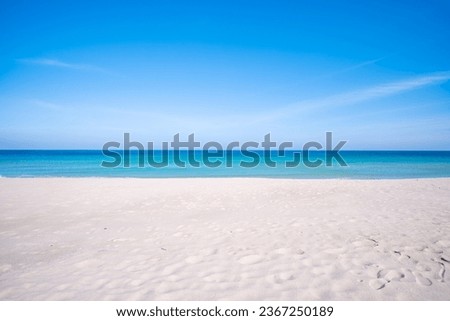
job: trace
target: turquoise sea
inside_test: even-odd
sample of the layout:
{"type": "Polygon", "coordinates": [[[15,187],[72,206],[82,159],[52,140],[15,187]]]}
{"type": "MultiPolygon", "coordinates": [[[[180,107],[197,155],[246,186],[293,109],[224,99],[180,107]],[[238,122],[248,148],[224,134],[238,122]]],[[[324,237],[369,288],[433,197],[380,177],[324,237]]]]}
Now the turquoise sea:
{"type": "MultiPolygon", "coordinates": [[[[255,152],[261,161],[257,166],[249,168],[241,166],[242,161],[249,163],[252,159],[237,152],[228,153],[233,157],[227,168],[225,156],[212,158],[210,160],[223,162],[220,166],[213,168],[208,167],[203,164],[198,167],[188,165],[184,168],[175,165],[173,151],[169,151],[168,166],[161,168],[157,168],[149,166],[145,157],[144,167],[140,168],[136,151],[131,152],[130,166],[125,168],[123,162],[115,168],[107,168],[102,165],[102,161],[111,162],[113,159],[104,155],[101,150],[2,150],[0,154],[0,177],[138,177],[143,178],[150,177],[259,177],[282,178],[305,178],[309,179],[320,178],[367,179],[418,178],[445,177],[450,177],[450,151],[341,151],[340,154],[348,166],[341,166],[335,160],[331,166],[322,165],[314,168],[308,167],[301,163],[294,167],[286,168],[286,161],[293,160],[295,151],[288,151],[284,157],[274,154],[269,155],[261,151],[255,152]],[[269,156],[274,162],[276,167],[269,167],[262,161],[269,156]]],[[[325,153],[321,151],[310,152],[310,160],[325,160],[325,153]]],[[[195,151],[191,156],[198,160],[202,159],[204,151],[195,151]]],[[[180,153],[180,160],[187,160],[189,156],[187,151],[180,153]]],[[[154,151],[156,160],[161,159],[162,151],[154,151]]]]}

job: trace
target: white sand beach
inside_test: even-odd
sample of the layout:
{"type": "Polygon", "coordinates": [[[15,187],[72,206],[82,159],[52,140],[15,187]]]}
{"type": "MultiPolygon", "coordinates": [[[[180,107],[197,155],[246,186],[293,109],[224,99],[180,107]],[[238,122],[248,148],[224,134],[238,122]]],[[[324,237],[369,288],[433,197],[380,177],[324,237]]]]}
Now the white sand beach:
{"type": "Polygon", "coordinates": [[[32,178],[12,179],[0,178],[0,299],[5,300],[450,300],[450,179],[388,180],[307,180],[240,178],[182,179],[32,178]]]}

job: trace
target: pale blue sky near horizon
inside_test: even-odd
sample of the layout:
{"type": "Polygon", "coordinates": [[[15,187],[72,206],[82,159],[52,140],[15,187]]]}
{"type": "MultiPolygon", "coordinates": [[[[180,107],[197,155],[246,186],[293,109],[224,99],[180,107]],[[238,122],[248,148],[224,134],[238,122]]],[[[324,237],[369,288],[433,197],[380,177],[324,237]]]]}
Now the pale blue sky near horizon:
{"type": "Polygon", "coordinates": [[[300,146],[310,140],[324,141],[326,131],[332,131],[336,140],[347,140],[346,149],[450,150],[450,1],[323,1],[94,1],[46,1],[31,3],[24,1],[2,1],[0,5],[0,149],[101,149],[105,142],[122,139],[124,132],[129,132],[135,141],[170,141],[176,132],[186,138],[191,132],[202,142],[214,140],[225,144],[231,141],[261,140],[268,131],[276,141],[293,141],[300,146]]]}

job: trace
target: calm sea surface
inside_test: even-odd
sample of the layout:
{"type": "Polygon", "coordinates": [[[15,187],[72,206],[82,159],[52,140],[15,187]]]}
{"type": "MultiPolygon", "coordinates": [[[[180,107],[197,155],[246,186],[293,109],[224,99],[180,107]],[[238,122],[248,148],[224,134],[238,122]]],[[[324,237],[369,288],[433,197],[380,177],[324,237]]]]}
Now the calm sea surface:
{"type": "MultiPolygon", "coordinates": [[[[325,152],[317,151],[311,152],[309,156],[311,161],[324,161],[320,166],[313,168],[307,166],[302,162],[305,158],[299,157],[300,162],[292,167],[287,167],[286,162],[295,160],[294,152],[301,156],[301,152],[289,151],[282,157],[274,153],[266,154],[261,151],[256,152],[251,156],[245,156],[238,152],[225,153],[220,157],[210,157],[209,161],[214,163],[216,167],[211,168],[202,164],[198,167],[187,164],[185,168],[177,166],[175,161],[177,157],[186,162],[189,157],[199,162],[206,156],[204,151],[197,151],[192,153],[182,152],[177,156],[170,150],[168,157],[168,166],[156,168],[149,165],[147,151],[141,157],[144,167],[139,167],[139,154],[135,151],[131,152],[129,168],[124,166],[123,151],[120,152],[121,163],[113,168],[102,166],[102,162],[111,163],[116,159],[97,150],[2,150],[0,154],[0,176],[5,177],[158,177],[261,177],[284,178],[324,178],[369,179],[450,177],[450,151],[341,151],[340,154],[348,166],[341,166],[334,160],[332,166],[325,166],[325,152]],[[270,167],[263,161],[269,158],[275,162],[275,167],[270,167]],[[255,157],[260,161],[256,166],[244,167],[254,165],[255,157]]],[[[163,157],[163,151],[154,151],[154,161],[161,161],[163,157]]]]}

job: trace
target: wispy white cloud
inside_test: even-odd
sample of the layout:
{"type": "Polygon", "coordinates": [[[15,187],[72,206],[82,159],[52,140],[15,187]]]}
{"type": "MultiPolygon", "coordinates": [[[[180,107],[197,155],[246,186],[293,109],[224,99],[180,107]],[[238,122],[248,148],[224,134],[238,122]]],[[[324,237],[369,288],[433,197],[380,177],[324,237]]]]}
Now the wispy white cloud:
{"type": "Polygon", "coordinates": [[[381,57],[379,58],[373,59],[362,62],[346,68],[342,69],[341,72],[345,72],[361,68],[366,66],[375,64],[387,58],[385,57],[381,57]]]}
{"type": "Polygon", "coordinates": [[[51,102],[45,100],[37,99],[29,99],[25,101],[34,106],[40,107],[46,109],[54,111],[63,111],[67,110],[67,107],[51,102]]]}
{"type": "Polygon", "coordinates": [[[368,66],[375,64],[385,59],[387,57],[382,57],[378,58],[365,61],[346,67],[333,72],[331,72],[319,78],[336,76],[337,75],[351,71],[352,71],[368,66]]]}
{"type": "Polygon", "coordinates": [[[68,63],[57,59],[39,58],[28,58],[24,59],[17,59],[18,62],[28,64],[47,66],[61,68],[90,71],[101,71],[101,72],[105,71],[105,70],[96,66],[87,64],[68,63]]]}
{"type": "Polygon", "coordinates": [[[353,95],[356,99],[361,100],[365,100],[397,94],[408,91],[420,88],[426,86],[431,85],[442,82],[448,81],[450,78],[450,71],[445,72],[430,74],[405,80],[381,85],[370,88],[359,92],[358,95],[353,95]]]}
{"type": "Polygon", "coordinates": [[[448,81],[450,78],[450,71],[429,74],[394,82],[377,85],[367,88],[340,94],[333,95],[322,98],[302,101],[261,115],[256,118],[252,118],[257,122],[273,121],[277,119],[293,116],[299,113],[311,111],[320,111],[327,108],[336,107],[348,106],[373,100],[391,96],[418,89],[424,87],[448,81]]]}
{"type": "Polygon", "coordinates": [[[318,74],[309,78],[308,80],[311,81],[316,81],[334,77],[343,74],[363,68],[369,66],[373,65],[387,58],[389,56],[384,56],[377,58],[368,60],[352,64],[353,65],[344,66],[335,70],[331,69],[325,73],[323,74],[318,74]]]}
{"type": "MultiPolygon", "coordinates": [[[[169,128],[176,130],[188,129],[194,131],[207,131],[216,132],[220,130],[237,130],[241,128],[251,129],[264,128],[268,124],[272,129],[278,120],[284,120],[305,113],[323,113],[332,108],[353,105],[402,93],[446,81],[450,79],[450,72],[443,72],[420,76],[344,93],[311,100],[307,100],[269,111],[257,113],[253,111],[249,113],[244,112],[239,114],[222,112],[214,113],[192,113],[191,109],[186,113],[179,112],[173,113],[166,111],[162,112],[155,109],[142,107],[141,110],[114,108],[102,108],[104,115],[108,115],[112,122],[132,123],[134,127],[148,128],[148,120],[152,120],[153,127],[158,126],[165,129],[169,128]]],[[[320,121],[319,118],[308,118],[320,121]]]]}

